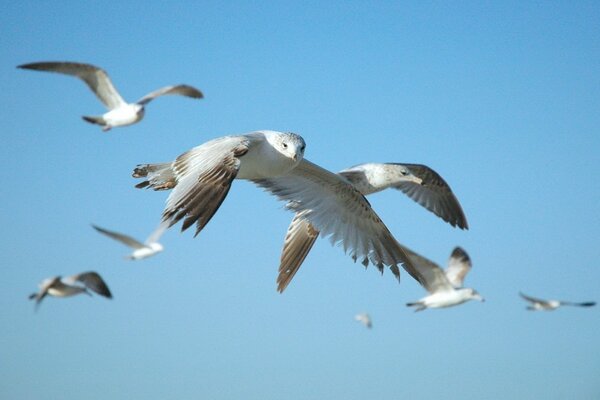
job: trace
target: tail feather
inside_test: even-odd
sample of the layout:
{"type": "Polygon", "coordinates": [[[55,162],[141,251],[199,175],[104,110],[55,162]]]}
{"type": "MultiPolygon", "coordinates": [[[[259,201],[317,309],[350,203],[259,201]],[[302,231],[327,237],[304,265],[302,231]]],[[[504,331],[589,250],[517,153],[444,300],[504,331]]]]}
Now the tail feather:
{"type": "Polygon", "coordinates": [[[407,303],[405,304],[409,307],[416,307],[415,310],[415,312],[421,311],[426,309],[427,307],[421,302],[413,302],[411,303],[407,303]]]}
{"type": "Polygon", "coordinates": [[[173,163],[159,163],[155,164],[142,164],[137,166],[134,170],[132,176],[135,178],[147,178],[135,186],[137,188],[151,188],[155,190],[169,190],[176,186],[177,180],[171,167],[173,163]]]}

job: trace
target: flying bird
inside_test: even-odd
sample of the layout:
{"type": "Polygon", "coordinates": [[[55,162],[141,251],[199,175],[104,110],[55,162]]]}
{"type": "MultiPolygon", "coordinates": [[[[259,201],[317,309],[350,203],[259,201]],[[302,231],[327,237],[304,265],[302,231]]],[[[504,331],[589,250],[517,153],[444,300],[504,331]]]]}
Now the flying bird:
{"type": "MultiPolygon", "coordinates": [[[[461,206],[450,187],[438,173],[427,166],[418,164],[380,163],[368,163],[359,165],[343,170],[338,173],[356,188],[362,195],[367,195],[391,188],[400,190],[422,206],[453,226],[468,230],[468,224],[461,206]]],[[[288,229],[283,246],[277,282],[277,289],[281,294],[289,284],[307,256],[319,235],[319,231],[300,212],[295,215],[288,229]]]]}
{"type": "Polygon", "coordinates": [[[415,307],[415,311],[420,311],[429,308],[442,308],[449,307],[461,304],[469,300],[475,300],[484,301],[483,297],[472,288],[463,288],[463,282],[466,276],[471,269],[472,265],[470,258],[466,252],[461,248],[457,247],[452,251],[445,271],[438,265],[422,256],[405,247],[402,247],[411,260],[417,272],[413,277],[431,294],[415,302],[407,303],[407,306],[415,307]]]}
{"type": "Polygon", "coordinates": [[[127,259],[136,260],[147,258],[163,251],[164,247],[158,241],[168,227],[166,223],[161,223],[157,229],[148,237],[144,243],[141,242],[127,235],[105,229],[92,224],[92,227],[99,232],[126,245],[134,250],[132,253],[126,256],[127,259]]]}
{"type": "Polygon", "coordinates": [[[101,295],[108,298],[112,298],[111,292],[106,284],[98,273],[90,271],[63,278],[60,276],[44,279],[39,285],[39,291],[30,295],[29,299],[36,301],[36,309],[38,308],[42,300],[48,295],[56,297],[67,297],[83,293],[91,295],[88,289],[101,295]]]}
{"type": "Polygon", "coordinates": [[[164,95],[180,95],[198,99],[203,98],[203,94],[197,89],[191,86],[182,84],[160,88],[144,96],[134,103],[127,103],[121,96],[114,86],[106,71],[94,65],[71,62],[38,62],[20,65],[17,68],[60,73],[77,77],[84,81],[109,111],[99,116],[82,116],[85,121],[102,126],[102,130],[106,132],[112,128],[129,125],[139,122],[143,118],[145,111],[145,106],[155,98],[164,95]]]}
{"type": "Polygon", "coordinates": [[[367,328],[370,329],[372,328],[372,320],[369,314],[367,313],[360,313],[355,315],[354,319],[359,322],[367,328]]]}
{"type": "Polygon", "coordinates": [[[528,310],[537,311],[543,310],[544,311],[552,311],[556,309],[561,306],[569,306],[588,307],[595,306],[596,302],[573,302],[554,300],[544,300],[528,296],[520,292],[519,295],[529,303],[527,307],[528,310]]]}
{"type": "Polygon", "coordinates": [[[398,264],[409,267],[410,261],[387,228],[364,197],[347,180],[312,163],[304,158],[305,140],[298,134],[264,130],[241,135],[221,137],[207,142],[184,153],[171,163],[143,164],[134,169],[133,177],[146,179],[135,186],[139,188],[149,187],[158,190],[173,189],[168,198],[162,219],[171,226],[183,219],[182,231],[196,223],[196,235],[206,226],[225,198],[234,179],[250,180],[287,203],[286,208],[301,214],[326,237],[330,237],[332,243],[340,243],[354,260],[360,259],[366,266],[370,261],[382,271],[385,265],[389,266],[395,275],[399,276],[398,264]]]}

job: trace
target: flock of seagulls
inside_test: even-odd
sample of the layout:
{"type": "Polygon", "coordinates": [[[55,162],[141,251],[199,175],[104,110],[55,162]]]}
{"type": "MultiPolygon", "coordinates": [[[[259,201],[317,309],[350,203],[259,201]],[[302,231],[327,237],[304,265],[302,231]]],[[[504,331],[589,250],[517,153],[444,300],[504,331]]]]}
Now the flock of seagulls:
{"type": "MultiPolygon", "coordinates": [[[[366,267],[372,263],[381,273],[387,267],[398,280],[401,267],[430,293],[417,301],[406,304],[417,311],[455,306],[470,300],[485,301],[475,289],[462,287],[464,280],[472,266],[470,258],[462,248],[456,247],[451,254],[445,271],[438,265],[399,243],[364,196],[390,188],[398,190],[453,227],[468,230],[467,220],[458,200],[445,180],[434,170],[424,165],[392,163],[366,163],[333,173],[305,158],[306,141],[297,133],[262,130],[243,134],[215,138],[185,152],[171,162],[140,164],[134,168],[132,176],[142,181],[135,186],[157,191],[170,190],[159,226],[143,243],[125,234],[92,225],[96,231],[131,248],[132,252],[125,258],[139,260],[153,256],[165,250],[159,240],[166,230],[181,221],[182,232],[195,224],[195,235],[199,234],[218,210],[236,178],[248,180],[284,202],[286,208],[294,213],[283,244],[276,289],[281,293],[288,287],[319,236],[328,238],[333,245],[339,245],[355,262],[359,261],[366,267]]],[[[137,123],[143,118],[146,105],[158,96],[179,95],[196,99],[204,98],[201,91],[186,84],[166,86],[149,93],[134,103],[127,103],[121,96],[104,70],[94,65],[71,62],[37,62],[17,66],[22,69],[60,73],[80,78],[92,91],[109,111],[99,116],[82,116],[85,121],[101,126],[104,131],[137,123]]],[[[64,278],[59,276],[46,279],[39,284],[40,290],[30,296],[37,308],[45,296],[66,297],[91,291],[111,299],[111,291],[97,272],[85,272],[64,278]]],[[[592,307],[594,302],[576,303],[537,299],[521,294],[533,310],[553,310],[562,305],[592,307]]],[[[362,312],[354,318],[368,329],[372,327],[371,316],[362,312]]]]}

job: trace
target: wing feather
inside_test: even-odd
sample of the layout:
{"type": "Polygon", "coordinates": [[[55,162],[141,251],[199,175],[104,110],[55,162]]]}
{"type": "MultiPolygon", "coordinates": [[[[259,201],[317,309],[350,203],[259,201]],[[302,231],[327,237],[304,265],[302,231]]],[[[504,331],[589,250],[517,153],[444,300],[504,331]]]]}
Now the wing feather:
{"type": "Polygon", "coordinates": [[[448,265],[445,271],[445,274],[451,284],[456,288],[462,287],[466,275],[468,274],[472,267],[472,263],[470,258],[468,254],[460,247],[456,247],[451,254],[448,263],[448,265]]]}
{"type": "Polygon", "coordinates": [[[193,87],[188,85],[181,84],[179,85],[171,86],[167,86],[156,90],[146,95],[137,101],[137,104],[143,105],[147,104],[154,99],[160,96],[167,95],[180,95],[188,97],[200,99],[203,98],[202,92],[197,89],[193,87]]]}

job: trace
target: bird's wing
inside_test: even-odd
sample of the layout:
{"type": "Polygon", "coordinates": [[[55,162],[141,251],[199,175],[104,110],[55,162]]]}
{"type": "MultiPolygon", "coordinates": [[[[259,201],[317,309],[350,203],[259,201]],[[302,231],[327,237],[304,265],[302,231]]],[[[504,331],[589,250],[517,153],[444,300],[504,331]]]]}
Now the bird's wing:
{"type": "Polygon", "coordinates": [[[547,305],[550,303],[546,300],[536,298],[523,294],[525,293],[519,292],[519,294],[522,298],[531,303],[539,303],[543,305],[547,305]]]}
{"type": "Polygon", "coordinates": [[[112,295],[107,285],[98,273],[91,271],[70,276],[63,279],[63,282],[68,285],[72,285],[77,282],[81,282],[84,286],[93,291],[103,296],[108,298],[112,298],[112,295]]]}
{"type": "Polygon", "coordinates": [[[38,62],[17,66],[19,68],[60,73],[77,77],[83,80],[105,106],[110,110],[117,108],[126,103],[119,93],[113,85],[106,71],[98,67],[88,64],[69,62],[38,62]]]}
{"type": "Polygon", "coordinates": [[[149,245],[153,243],[157,243],[166,230],[168,229],[169,225],[166,221],[161,221],[161,222],[157,228],[152,232],[146,240],[144,244],[149,245]]]}
{"type": "Polygon", "coordinates": [[[456,247],[451,254],[448,263],[448,265],[445,271],[445,274],[451,284],[456,288],[462,288],[465,277],[472,268],[472,263],[469,256],[462,248],[456,247]]]}
{"type": "Polygon", "coordinates": [[[381,272],[386,264],[399,279],[398,263],[410,269],[410,261],[387,228],[365,198],[345,179],[314,164],[304,158],[296,168],[284,175],[272,178],[252,180],[257,184],[282,200],[287,201],[287,207],[295,212],[304,211],[303,216],[325,237],[329,237],[333,244],[340,243],[345,252],[349,252],[353,260],[360,259],[364,265],[368,265],[369,259],[381,272]]]}
{"type": "Polygon", "coordinates": [[[136,249],[144,248],[148,246],[131,237],[120,233],[108,230],[92,224],[92,227],[99,232],[130,247],[136,249]]]}
{"type": "Polygon", "coordinates": [[[576,302],[564,301],[560,301],[561,305],[577,306],[582,307],[588,307],[595,306],[596,304],[596,302],[576,302]]]}
{"type": "Polygon", "coordinates": [[[182,85],[168,86],[164,87],[156,90],[144,96],[136,102],[138,103],[136,104],[145,105],[157,97],[164,95],[180,95],[188,97],[200,99],[203,98],[202,92],[192,86],[181,84],[182,85]]]}
{"type": "Polygon", "coordinates": [[[414,164],[401,164],[409,169],[414,175],[422,180],[421,184],[411,181],[401,181],[391,186],[402,191],[413,200],[427,209],[453,226],[457,226],[462,229],[468,229],[468,224],[464,213],[461,206],[450,187],[440,175],[432,169],[424,165],[414,164]]]}
{"type": "Polygon", "coordinates": [[[454,290],[453,286],[448,280],[444,272],[440,266],[432,261],[416,253],[405,246],[401,246],[410,259],[416,271],[416,274],[411,274],[428,292],[433,293],[440,291],[449,291],[454,290]]]}
{"type": "Polygon", "coordinates": [[[182,227],[182,232],[196,222],[196,235],[200,232],[213,216],[225,198],[239,169],[240,163],[240,157],[247,153],[251,142],[247,136],[230,136],[216,139],[199,146],[179,156],[173,164],[173,172],[177,180],[177,184],[169,196],[163,215],[163,221],[168,221],[170,227],[185,217],[182,227]]]}
{"type": "Polygon", "coordinates": [[[303,215],[305,212],[298,212],[294,217],[288,228],[284,243],[280,260],[279,273],[277,280],[277,290],[281,293],[285,290],[299,269],[318,237],[319,233],[303,215]]]}

